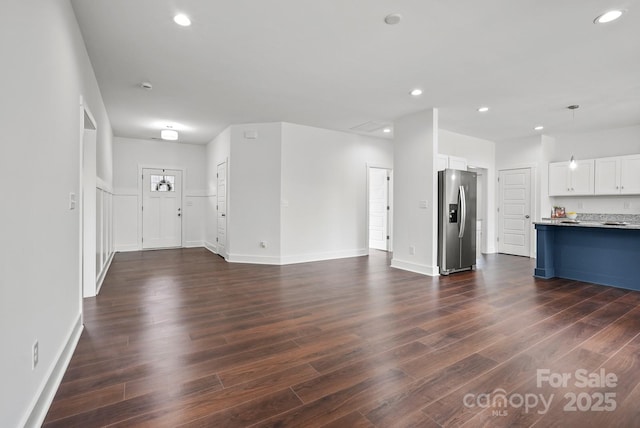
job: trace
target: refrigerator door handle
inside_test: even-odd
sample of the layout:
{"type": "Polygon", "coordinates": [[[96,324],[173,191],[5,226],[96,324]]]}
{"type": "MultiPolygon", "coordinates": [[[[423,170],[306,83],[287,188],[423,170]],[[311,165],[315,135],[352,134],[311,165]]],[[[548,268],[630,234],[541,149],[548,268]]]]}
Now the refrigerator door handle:
{"type": "Polygon", "coordinates": [[[461,214],[459,232],[459,238],[463,238],[465,232],[466,216],[466,196],[465,191],[463,185],[459,186],[460,208],[461,214]]]}

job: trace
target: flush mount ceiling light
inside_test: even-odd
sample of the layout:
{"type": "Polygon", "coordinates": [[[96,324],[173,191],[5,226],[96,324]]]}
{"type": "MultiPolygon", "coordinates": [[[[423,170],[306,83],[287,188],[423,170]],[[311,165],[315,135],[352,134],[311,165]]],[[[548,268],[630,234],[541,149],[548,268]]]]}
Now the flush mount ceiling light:
{"type": "Polygon", "coordinates": [[[544,126],[540,125],[536,126],[533,129],[537,131],[543,130],[544,128],[544,126]]]}
{"type": "Polygon", "coordinates": [[[395,13],[393,14],[388,15],[384,18],[384,22],[389,25],[395,25],[399,23],[401,21],[402,17],[400,14],[395,13]]]}
{"type": "Polygon", "coordinates": [[[391,128],[387,127],[386,126],[383,130],[384,133],[389,133],[391,132],[391,128]]]}
{"type": "Polygon", "coordinates": [[[414,96],[418,96],[422,95],[423,91],[421,89],[415,88],[417,89],[413,89],[410,93],[410,95],[414,96]]]}
{"type": "Polygon", "coordinates": [[[164,129],[162,130],[161,131],[161,139],[165,140],[174,141],[178,139],[178,132],[174,130],[170,129],[164,129]]]}
{"type": "Polygon", "coordinates": [[[176,14],[173,19],[175,23],[181,26],[186,27],[191,25],[191,21],[186,15],[182,14],[176,14]]]}
{"type": "Polygon", "coordinates": [[[599,15],[596,19],[595,17],[594,23],[597,24],[602,24],[611,22],[621,17],[624,11],[622,10],[612,10],[599,15]]]}
{"type": "Polygon", "coordinates": [[[484,106],[477,108],[477,111],[482,113],[487,112],[489,111],[489,107],[484,106]]]}

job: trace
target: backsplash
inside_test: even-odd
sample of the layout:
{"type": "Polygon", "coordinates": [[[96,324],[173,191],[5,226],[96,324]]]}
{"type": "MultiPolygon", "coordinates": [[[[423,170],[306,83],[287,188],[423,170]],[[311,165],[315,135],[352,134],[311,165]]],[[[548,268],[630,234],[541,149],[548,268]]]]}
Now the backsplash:
{"type": "Polygon", "coordinates": [[[577,220],[582,221],[590,221],[597,222],[610,221],[614,221],[625,222],[633,224],[640,224],[640,214],[609,214],[587,213],[577,213],[577,220]]]}

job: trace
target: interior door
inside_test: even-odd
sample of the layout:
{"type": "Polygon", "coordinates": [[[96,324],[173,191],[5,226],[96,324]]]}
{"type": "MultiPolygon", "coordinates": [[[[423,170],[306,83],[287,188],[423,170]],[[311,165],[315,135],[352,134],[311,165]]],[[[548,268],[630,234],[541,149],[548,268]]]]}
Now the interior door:
{"type": "Polygon", "coordinates": [[[531,169],[527,168],[504,170],[499,172],[499,187],[500,195],[499,218],[499,252],[509,254],[530,257],[531,213],[531,169]]]}
{"type": "Polygon", "coordinates": [[[217,246],[217,253],[223,257],[227,257],[226,241],[227,221],[227,162],[222,163],[217,165],[217,246]]]}
{"type": "Polygon", "coordinates": [[[142,249],[181,247],[182,243],[182,171],[166,169],[143,169],[142,182],[143,203],[142,208],[142,249]]]}
{"type": "Polygon", "coordinates": [[[369,168],[369,247],[375,249],[389,251],[389,212],[390,208],[389,197],[389,170],[380,168],[369,168]]]}

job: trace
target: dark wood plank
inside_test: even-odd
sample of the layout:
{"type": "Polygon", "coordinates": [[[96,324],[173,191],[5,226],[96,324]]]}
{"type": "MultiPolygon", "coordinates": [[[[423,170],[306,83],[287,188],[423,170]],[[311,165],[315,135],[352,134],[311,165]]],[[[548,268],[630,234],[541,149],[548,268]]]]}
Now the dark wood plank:
{"type": "MultiPolygon", "coordinates": [[[[623,427],[638,414],[634,404],[640,394],[640,370],[635,355],[640,355],[640,293],[560,279],[544,281],[532,277],[533,260],[502,255],[482,256],[475,271],[434,278],[389,268],[390,254],[373,251],[371,256],[286,266],[230,264],[205,250],[196,248],[116,254],[99,296],[84,300],[85,329],[47,417],[45,426],[83,427],[234,426],[272,426],[437,427],[439,423],[475,426],[585,425],[594,421],[606,426],[606,414],[592,418],[564,412],[558,403],[551,407],[549,416],[514,411],[502,417],[493,416],[490,409],[463,409],[460,402],[465,393],[507,388],[512,392],[530,392],[536,369],[545,366],[557,372],[604,367],[621,373],[619,408],[610,420],[623,427]]],[[[564,392],[542,386],[541,393],[564,392]]]]}

